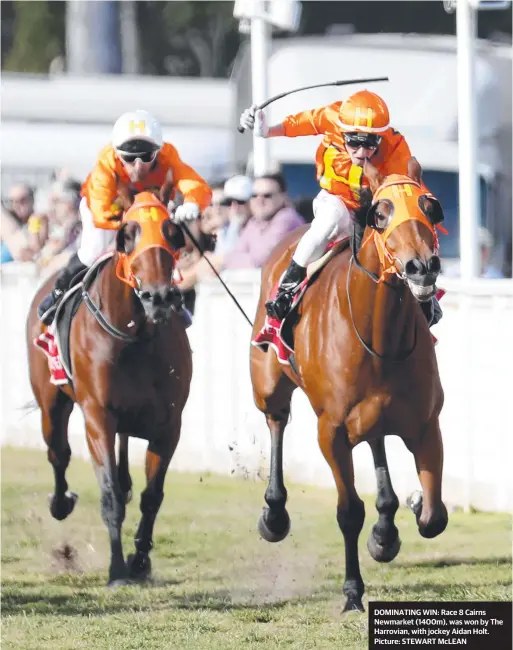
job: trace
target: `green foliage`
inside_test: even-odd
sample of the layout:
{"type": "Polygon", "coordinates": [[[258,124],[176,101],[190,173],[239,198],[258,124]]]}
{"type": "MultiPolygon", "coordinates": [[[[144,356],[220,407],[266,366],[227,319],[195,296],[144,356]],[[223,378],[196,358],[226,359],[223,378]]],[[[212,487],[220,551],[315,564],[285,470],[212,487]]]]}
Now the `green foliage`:
{"type": "Polygon", "coordinates": [[[156,74],[220,77],[228,76],[240,42],[238,23],[233,17],[233,2],[207,2],[182,1],[178,2],[138,2],[138,23],[140,27],[141,49],[143,59],[142,66],[145,71],[156,74]]]}
{"type": "Polygon", "coordinates": [[[14,17],[14,25],[11,50],[2,62],[2,68],[7,71],[35,73],[47,73],[50,64],[53,59],[64,52],[65,2],[50,2],[38,0],[36,1],[18,1],[13,3],[14,17]]]}

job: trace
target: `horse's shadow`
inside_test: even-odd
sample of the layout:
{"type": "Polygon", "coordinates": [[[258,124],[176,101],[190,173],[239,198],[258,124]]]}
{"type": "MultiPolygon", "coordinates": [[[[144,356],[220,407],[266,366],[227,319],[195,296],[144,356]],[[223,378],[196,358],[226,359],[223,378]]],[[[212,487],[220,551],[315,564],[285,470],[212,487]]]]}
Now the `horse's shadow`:
{"type": "Polygon", "coordinates": [[[459,557],[448,557],[436,559],[417,560],[411,561],[403,560],[394,562],[394,567],[401,568],[441,568],[455,566],[489,565],[507,566],[511,564],[512,558],[507,556],[478,558],[459,557]]]}

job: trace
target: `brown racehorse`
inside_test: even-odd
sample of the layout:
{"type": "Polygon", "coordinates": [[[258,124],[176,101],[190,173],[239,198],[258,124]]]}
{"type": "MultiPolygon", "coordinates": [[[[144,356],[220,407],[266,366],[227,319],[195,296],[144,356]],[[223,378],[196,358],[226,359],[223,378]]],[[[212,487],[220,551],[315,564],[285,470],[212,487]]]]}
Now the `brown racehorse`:
{"type": "Polygon", "coordinates": [[[55,492],[50,499],[50,511],[54,518],[62,520],[72,512],[78,495],[68,491],[66,472],[71,454],[67,431],[69,418],[75,403],[79,405],[85,418],[87,439],[101,493],[101,513],[109,532],[111,548],[109,583],[114,585],[148,577],[151,570],[150,557],[154,524],[162,501],[165,476],[180,437],[182,412],[188,397],[192,373],[191,351],[183,323],[172,308],[175,291],[172,280],[177,248],[184,244],[181,232],[170,220],[166,208],[169,192],[163,187],[160,201],[150,192],[139,193],[130,209],[126,212],[116,240],[116,251],[89,289],[90,298],[100,309],[108,327],[102,326],[85,303],[81,304],[71,324],[70,341],[73,384],[60,386],[51,385],[47,359],[32,343],[44,327],[37,319],[36,306],[52,286],[52,277],[40,288],[31,305],[27,326],[27,333],[31,384],[42,414],[42,429],[55,477],[55,492]],[[125,504],[131,496],[131,482],[128,470],[128,436],[148,439],[146,458],[146,489],[142,492],[140,506],[142,517],[135,538],[136,553],[125,563],[120,532],[125,515],[125,504]],[[119,461],[117,465],[115,449],[116,435],[119,434],[119,461]]]}
{"type": "MultiPolygon", "coordinates": [[[[323,454],[333,473],[338,493],[337,520],[344,537],[346,565],[344,590],[347,600],[344,611],[363,610],[364,585],[359,568],[358,539],[365,518],[364,504],[355,491],[352,448],[366,440],[372,449],[377,482],[377,509],[379,516],[367,543],[373,559],[388,563],[399,553],[400,541],[394,519],[399,503],[389,476],[384,441],[385,434],[398,434],[414,456],[423,494],[411,503],[421,536],[432,538],[444,531],[449,517],[441,498],[443,452],[439,421],[443,397],[434,347],[426,319],[417,301],[430,299],[436,289],[435,284],[440,268],[435,224],[444,218],[439,202],[420,188],[421,169],[415,159],[410,160],[407,176],[382,177],[369,161],[364,168],[373,196],[361,249],[356,258],[347,250],[331,259],[307,291],[299,308],[301,316],[295,330],[295,357],[298,375],[287,365],[281,365],[271,350],[251,349],[251,375],[256,406],[264,413],[271,435],[270,479],[264,498],[267,503],[259,522],[259,532],[268,541],[281,541],[289,533],[290,521],[286,508],[287,493],[283,479],[282,456],[284,431],[289,418],[292,393],[299,384],[305,392],[318,418],[318,440],[323,454]]],[[[295,233],[276,248],[262,272],[262,289],[253,332],[253,339],[264,324],[264,304],[288,264],[300,234],[295,233]]]]}

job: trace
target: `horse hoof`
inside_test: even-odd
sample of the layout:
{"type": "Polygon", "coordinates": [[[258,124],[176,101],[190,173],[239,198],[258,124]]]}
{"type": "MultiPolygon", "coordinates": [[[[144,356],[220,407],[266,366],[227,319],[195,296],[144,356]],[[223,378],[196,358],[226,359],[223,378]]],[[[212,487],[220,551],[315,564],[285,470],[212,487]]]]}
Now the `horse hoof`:
{"type": "Polygon", "coordinates": [[[361,598],[348,598],[348,599],[342,613],[345,614],[352,612],[359,612],[361,613],[365,611],[361,598]]]}
{"type": "Polygon", "coordinates": [[[372,558],[378,562],[384,563],[392,561],[398,554],[401,546],[401,542],[398,536],[396,538],[390,545],[382,545],[377,542],[372,532],[371,533],[367,541],[367,548],[372,558]]]}
{"type": "Polygon", "coordinates": [[[417,518],[420,516],[422,510],[423,500],[423,496],[422,491],[417,491],[414,492],[407,498],[406,503],[407,507],[410,508],[417,518]]]}
{"type": "Polygon", "coordinates": [[[259,533],[264,540],[271,543],[279,542],[286,538],[290,531],[291,522],[287,512],[284,508],[283,514],[279,518],[275,516],[271,517],[269,508],[265,508],[258,522],[258,529],[259,533]],[[270,518],[272,522],[272,529],[270,525],[270,518]]]}
{"type": "Polygon", "coordinates": [[[152,569],[151,561],[149,555],[139,554],[130,554],[127,559],[127,565],[130,578],[139,581],[144,581],[150,578],[152,569]]]}
{"type": "Polygon", "coordinates": [[[50,511],[53,517],[59,521],[63,520],[69,516],[73,510],[78,499],[78,495],[73,492],[67,491],[62,499],[58,499],[55,494],[49,494],[48,497],[50,511]]]}

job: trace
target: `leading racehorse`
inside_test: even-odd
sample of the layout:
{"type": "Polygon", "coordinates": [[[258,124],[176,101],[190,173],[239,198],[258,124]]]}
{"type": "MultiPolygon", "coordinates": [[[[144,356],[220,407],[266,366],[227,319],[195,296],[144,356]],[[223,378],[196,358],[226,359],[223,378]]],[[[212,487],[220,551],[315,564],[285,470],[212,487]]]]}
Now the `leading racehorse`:
{"type": "MultiPolygon", "coordinates": [[[[307,290],[299,308],[300,317],[294,331],[296,371],[280,363],[269,347],[267,352],[251,347],[251,375],[256,406],[264,413],[271,435],[270,479],[265,495],[267,505],[259,521],[259,531],[267,541],[280,541],[289,533],[290,521],[286,508],[287,492],[284,485],[282,463],[283,435],[289,418],[292,393],[298,385],[304,390],[318,418],[318,440],[323,454],[332,470],[338,493],[337,520],[345,542],[346,573],[343,590],[347,598],[345,610],[363,610],[364,585],[359,568],[358,540],[365,516],[364,506],[355,489],[352,450],[359,442],[368,441],[373,454],[377,483],[377,509],[379,517],[368,540],[368,548],[375,561],[390,562],[399,552],[400,542],[394,519],[399,503],[389,476],[384,441],[385,434],[398,434],[414,456],[424,495],[411,503],[421,536],[432,538],[444,531],[448,518],[441,494],[443,454],[439,420],[443,397],[432,337],[418,301],[428,301],[436,292],[435,283],[440,270],[436,226],[444,217],[437,199],[424,193],[420,185],[421,168],[415,159],[410,159],[407,176],[393,175],[384,178],[368,160],[364,168],[373,196],[360,251],[346,251],[332,258],[307,290]]],[[[278,245],[262,272],[262,288],[253,333],[253,341],[265,322],[265,303],[286,267],[300,235],[296,233],[278,245]]]]}
{"type": "Polygon", "coordinates": [[[87,440],[101,492],[101,513],[110,535],[111,553],[109,584],[122,584],[131,578],[142,579],[149,575],[154,523],[162,501],[165,476],[180,437],[182,412],[188,397],[192,373],[191,351],[184,325],[173,309],[176,292],[173,277],[178,248],[184,244],[182,232],[170,221],[166,206],[171,189],[170,183],[161,188],[160,201],[150,191],[136,194],[133,205],[126,211],[116,239],[116,250],[91,283],[85,279],[82,289],[84,298],[71,322],[69,338],[72,384],[58,386],[51,384],[47,358],[32,344],[45,328],[37,319],[36,306],[52,286],[52,277],[40,288],[31,305],[27,325],[27,336],[31,385],[42,413],[42,427],[55,477],[55,491],[50,500],[50,512],[56,519],[63,520],[73,511],[77,495],[68,491],[66,472],[71,454],[67,431],[69,417],[76,402],[81,408],[85,419],[87,440]],[[128,469],[128,436],[134,436],[148,440],[146,459],[146,489],[142,492],[140,506],[142,517],[135,538],[136,553],[125,563],[121,539],[121,530],[125,515],[125,504],[131,496],[131,481],[128,469]],[[116,463],[115,434],[119,434],[119,461],[116,463]]]}

